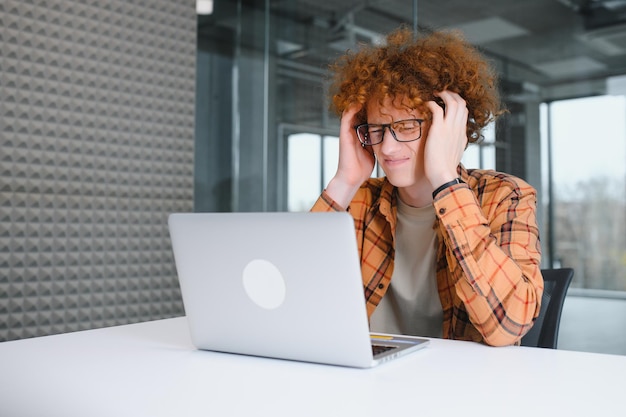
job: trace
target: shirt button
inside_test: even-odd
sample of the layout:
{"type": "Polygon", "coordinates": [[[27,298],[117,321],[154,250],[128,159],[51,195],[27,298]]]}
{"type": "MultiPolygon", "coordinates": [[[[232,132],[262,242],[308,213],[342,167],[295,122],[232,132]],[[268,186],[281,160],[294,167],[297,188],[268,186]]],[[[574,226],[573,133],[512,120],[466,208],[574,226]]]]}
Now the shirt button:
{"type": "Polygon", "coordinates": [[[439,210],[439,214],[443,215],[446,211],[446,209],[444,208],[440,208],[439,210]]]}
{"type": "Polygon", "coordinates": [[[378,286],[379,289],[383,289],[384,288],[384,284],[382,283],[381,282],[378,286]]]}

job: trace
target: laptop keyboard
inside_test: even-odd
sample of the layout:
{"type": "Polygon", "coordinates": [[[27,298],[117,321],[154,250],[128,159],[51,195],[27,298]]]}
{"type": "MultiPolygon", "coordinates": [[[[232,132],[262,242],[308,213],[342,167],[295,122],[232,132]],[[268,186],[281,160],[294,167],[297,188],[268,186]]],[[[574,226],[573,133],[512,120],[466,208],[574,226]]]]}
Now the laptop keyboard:
{"type": "Polygon", "coordinates": [[[396,348],[397,347],[392,346],[374,345],[372,345],[372,351],[374,356],[396,348]]]}

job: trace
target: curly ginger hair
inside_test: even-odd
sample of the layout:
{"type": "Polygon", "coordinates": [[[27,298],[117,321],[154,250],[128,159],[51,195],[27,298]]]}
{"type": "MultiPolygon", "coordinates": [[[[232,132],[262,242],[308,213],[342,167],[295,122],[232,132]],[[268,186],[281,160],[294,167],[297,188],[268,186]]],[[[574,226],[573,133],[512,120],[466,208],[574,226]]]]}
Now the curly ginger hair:
{"type": "Polygon", "coordinates": [[[467,131],[469,142],[475,142],[482,138],[481,130],[505,111],[501,106],[497,85],[497,74],[481,53],[464,39],[460,32],[452,31],[435,31],[425,36],[416,38],[411,30],[402,27],[387,35],[385,46],[364,46],[356,52],[349,51],[335,62],[331,67],[334,76],[331,88],[332,106],[339,116],[349,106],[354,103],[365,104],[358,116],[364,123],[367,119],[366,104],[373,99],[378,99],[380,103],[387,97],[394,99],[399,98],[411,108],[420,111],[428,121],[433,115],[426,105],[426,101],[435,100],[434,92],[448,90],[459,94],[466,102],[469,113],[467,131]]]}

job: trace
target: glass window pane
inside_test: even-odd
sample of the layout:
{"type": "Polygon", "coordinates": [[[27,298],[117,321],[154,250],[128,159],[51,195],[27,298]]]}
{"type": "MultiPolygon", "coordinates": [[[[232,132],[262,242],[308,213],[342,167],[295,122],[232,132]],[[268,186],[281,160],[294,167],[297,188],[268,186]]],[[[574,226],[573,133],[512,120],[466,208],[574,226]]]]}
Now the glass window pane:
{"type": "Polygon", "coordinates": [[[321,192],[320,186],[321,170],[321,140],[319,135],[303,133],[289,135],[288,140],[288,211],[305,211],[309,210],[321,192]]]}
{"type": "Polygon", "coordinates": [[[467,148],[464,153],[461,161],[465,167],[469,169],[474,168],[480,168],[480,146],[476,144],[470,144],[467,148]]]}
{"type": "Polygon", "coordinates": [[[339,149],[339,137],[325,136],[324,139],[324,161],[323,159],[324,167],[324,171],[323,184],[326,185],[332,179],[335,174],[337,170],[338,165],[339,149]]]}
{"type": "MultiPolygon", "coordinates": [[[[288,211],[302,211],[309,210],[321,193],[323,189],[333,177],[337,170],[339,154],[339,138],[334,136],[323,136],[323,146],[319,135],[307,133],[289,134],[288,141],[288,211]],[[322,160],[320,155],[324,156],[322,160]]],[[[375,166],[371,176],[376,176],[378,166],[375,166]]]]}
{"type": "Polygon", "coordinates": [[[494,169],[495,171],[496,165],[496,150],[495,146],[481,146],[482,154],[482,160],[481,169],[494,169]]]}
{"type": "Polygon", "coordinates": [[[481,163],[481,169],[496,169],[496,123],[491,123],[487,125],[483,131],[484,139],[481,145],[482,158],[481,163]]]}
{"type": "Polygon", "coordinates": [[[553,221],[553,256],[556,265],[572,267],[577,271],[572,286],[613,290],[626,290],[626,201],[625,194],[626,182],[626,98],[622,96],[599,96],[551,103],[549,114],[551,130],[553,221]]]}
{"type": "Polygon", "coordinates": [[[485,127],[483,131],[484,138],[480,144],[470,144],[465,151],[461,162],[467,168],[495,169],[495,123],[491,123],[485,127]]]}

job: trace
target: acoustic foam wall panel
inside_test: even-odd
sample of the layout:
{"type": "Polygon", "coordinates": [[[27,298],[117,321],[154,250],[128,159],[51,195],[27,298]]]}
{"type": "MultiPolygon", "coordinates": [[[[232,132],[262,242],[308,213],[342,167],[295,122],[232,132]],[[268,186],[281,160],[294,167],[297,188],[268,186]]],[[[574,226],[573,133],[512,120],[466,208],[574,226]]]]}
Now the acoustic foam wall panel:
{"type": "Polygon", "coordinates": [[[0,8],[0,341],[170,317],[184,314],[165,221],[169,212],[193,210],[193,151],[196,39],[195,1],[191,0],[2,0],[0,8]]]}

